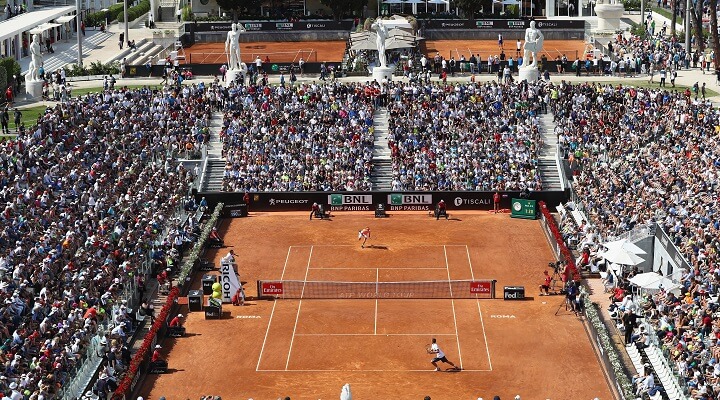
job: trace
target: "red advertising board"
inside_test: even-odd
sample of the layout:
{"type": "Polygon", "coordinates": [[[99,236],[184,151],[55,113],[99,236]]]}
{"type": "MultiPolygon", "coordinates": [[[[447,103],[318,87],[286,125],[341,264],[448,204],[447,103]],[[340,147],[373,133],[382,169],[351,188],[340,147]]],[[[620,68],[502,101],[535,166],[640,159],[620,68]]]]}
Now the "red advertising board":
{"type": "Polygon", "coordinates": [[[481,281],[477,282],[470,282],[470,293],[477,294],[487,294],[491,293],[492,283],[489,281],[481,281]]]}
{"type": "Polygon", "coordinates": [[[283,295],[283,282],[262,282],[261,288],[262,292],[262,295],[283,295]]]}

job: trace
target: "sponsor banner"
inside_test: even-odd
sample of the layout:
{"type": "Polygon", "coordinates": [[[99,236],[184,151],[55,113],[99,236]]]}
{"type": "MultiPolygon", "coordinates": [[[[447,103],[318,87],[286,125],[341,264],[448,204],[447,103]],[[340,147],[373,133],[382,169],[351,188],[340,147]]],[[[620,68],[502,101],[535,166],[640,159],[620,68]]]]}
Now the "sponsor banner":
{"type": "MultiPolygon", "coordinates": [[[[493,210],[493,192],[478,192],[474,191],[458,192],[398,192],[382,191],[380,192],[263,192],[250,193],[250,200],[247,206],[248,213],[274,211],[301,211],[310,213],[313,203],[323,204],[326,211],[375,211],[378,204],[385,204],[386,212],[401,211],[431,211],[441,199],[445,201],[448,210],[493,210]]],[[[244,207],[243,192],[202,192],[197,194],[198,201],[204,196],[211,207],[222,201],[225,205],[223,216],[230,217],[233,209],[237,215],[244,207]]],[[[546,192],[532,192],[530,200],[545,201],[551,209],[567,199],[567,193],[560,191],[550,191],[546,192]]],[[[511,199],[519,197],[520,192],[501,192],[501,207],[505,209],[511,209],[511,199]]]]}
{"type": "Polygon", "coordinates": [[[492,282],[488,281],[474,281],[470,283],[470,293],[475,294],[490,294],[492,291],[492,282]]]}
{"type": "MultiPolygon", "coordinates": [[[[246,31],[252,32],[263,31],[291,31],[314,30],[338,30],[349,31],[353,25],[353,21],[325,21],[293,22],[278,21],[274,22],[242,22],[238,22],[244,27],[246,31]]],[[[231,21],[220,21],[218,22],[199,22],[194,25],[195,32],[226,32],[231,30],[231,21]]]]}
{"type": "Polygon", "coordinates": [[[369,194],[330,194],[327,198],[327,202],[330,207],[330,211],[371,211],[373,204],[373,195],[369,194]]]}
{"type": "MultiPolygon", "coordinates": [[[[426,29],[436,29],[440,30],[453,29],[470,29],[493,30],[516,30],[525,29],[529,27],[530,20],[511,19],[501,20],[490,19],[478,20],[435,20],[429,20],[424,22],[426,29]]],[[[558,19],[546,20],[537,19],[536,24],[539,29],[554,30],[565,30],[572,29],[585,30],[585,21],[579,20],[562,20],[558,19]]]]}
{"type": "Polygon", "coordinates": [[[387,204],[389,204],[389,211],[430,211],[433,206],[433,195],[430,193],[415,194],[401,193],[392,193],[387,196],[387,204]]]}
{"type": "Polygon", "coordinates": [[[243,203],[244,204],[235,204],[224,207],[223,212],[223,217],[230,218],[247,217],[247,205],[243,203]]]}
{"type": "Polygon", "coordinates": [[[221,274],[221,282],[222,299],[223,303],[231,303],[231,299],[232,297],[240,287],[240,283],[236,274],[233,264],[223,263],[220,268],[221,274]]]}
{"type": "Polygon", "coordinates": [[[281,282],[261,282],[261,296],[278,296],[284,294],[283,283],[281,282]]]}

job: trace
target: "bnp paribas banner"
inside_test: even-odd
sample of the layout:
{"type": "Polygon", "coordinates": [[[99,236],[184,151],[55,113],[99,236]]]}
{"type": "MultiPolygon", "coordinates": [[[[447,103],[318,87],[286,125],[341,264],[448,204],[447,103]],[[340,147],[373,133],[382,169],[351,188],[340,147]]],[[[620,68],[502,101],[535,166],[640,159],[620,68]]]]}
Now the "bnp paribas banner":
{"type": "Polygon", "coordinates": [[[389,211],[428,211],[432,209],[433,205],[433,194],[414,194],[392,193],[387,196],[387,203],[389,206],[389,211]]]}
{"type": "Polygon", "coordinates": [[[373,196],[369,194],[330,194],[328,197],[328,203],[330,206],[330,211],[371,211],[371,207],[373,203],[373,196]]]}

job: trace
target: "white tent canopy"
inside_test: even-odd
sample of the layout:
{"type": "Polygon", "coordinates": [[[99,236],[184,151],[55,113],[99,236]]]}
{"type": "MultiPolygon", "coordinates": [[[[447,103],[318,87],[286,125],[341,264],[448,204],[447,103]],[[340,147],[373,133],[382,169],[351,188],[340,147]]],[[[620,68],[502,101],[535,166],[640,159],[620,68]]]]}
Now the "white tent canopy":
{"type": "Polygon", "coordinates": [[[42,34],[44,31],[61,26],[61,24],[55,23],[46,23],[39,25],[28,32],[31,34],[42,34]]]}
{"type": "Polygon", "coordinates": [[[679,288],[681,286],[670,279],[669,279],[660,275],[655,272],[649,272],[645,273],[639,274],[629,280],[630,283],[644,290],[658,290],[662,289],[669,291],[679,288]]]}
{"type": "Polygon", "coordinates": [[[621,248],[614,248],[603,252],[599,252],[598,255],[604,258],[609,262],[618,264],[634,266],[641,263],[645,260],[637,255],[627,251],[621,248]]]}
{"type": "Polygon", "coordinates": [[[622,239],[613,241],[600,244],[609,249],[615,249],[619,248],[628,252],[638,255],[643,255],[647,253],[639,247],[626,239],[622,239]]]}
{"type": "Polygon", "coordinates": [[[56,18],[55,21],[56,23],[63,24],[71,21],[75,19],[75,15],[66,15],[56,18]]]}

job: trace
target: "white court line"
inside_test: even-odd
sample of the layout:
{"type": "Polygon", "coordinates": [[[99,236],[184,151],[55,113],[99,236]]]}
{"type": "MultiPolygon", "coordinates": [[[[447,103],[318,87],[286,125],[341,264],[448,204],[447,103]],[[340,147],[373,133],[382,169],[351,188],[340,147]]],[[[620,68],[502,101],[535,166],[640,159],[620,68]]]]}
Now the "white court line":
{"type": "MultiPolygon", "coordinates": [[[[375,305],[374,324],[374,333],[376,336],[377,332],[377,328],[378,310],[378,298],[376,297],[375,305]]],[[[378,293],[379,289],[379,269],[376,269],[376,294],[378,293]]]]}
{"type": "MultiPolygon", "coordinates": [[[[274,314],[275,306],[276,308],[277,301],[274,301],[265,335],[262,345],[258,361],[256,368],[256,371],[258,371],[262,356],[269,332],[269,331],[274,314]]],[[[281,276],[281,280],[283,279],[289,259],[291,251],[293,246],[289,246],[288,251],[281,276]]]]}
{"type": "MultiPolygon", "coordinates": [[[[476,294],[476,301],[479,314],[482,328],[483,332],[483,336],[485,343],[486,350],[488,358],[489,366],[491,372],[492,370],[492,364],[490,355],[488,342],[487,340],[485,328],[479,300],[476,294]]],[[[475,279],[471,260],[468,246],[466,244],[466,251],[471,272],[473,282],[475,279]]]]}
{"type": "Polygon", "coordinates": [[[364,269],[371,270],[375,269],[392,270],[445,270],[445,267],[311,267],[308,269],[315,270],[366,270],[364,269]]]}
{"type": "Polygon", "coordinates": [[[443,246],[444,253],[447,272],[448,277],[448,281],[450,292],[453,315],[455,330],[455,334],[457,343],[459,360],[459,365],[462,370],[462,358],[460,349],[460,345],[458,332],[456,315],[452,290],[452,287],[450,283],[451,278],[450,276],[449,265],[447,255],[447,251],[446,246],[443,246]]]}
{"type": "MultiPolygon", "coordinates": [[[[438,373],[431,368],[430,369],[416,370],[399,370],[395,369],[391,370],[383,370],[375,369],[371,370],[349,369],[333,369],[321,370],[317,369],[311,370],[284,370],[280,369],[274,370],[260,370],[256,372],[304,372],[308,373],[325,372],[356,372],[360,373],[375,372],[381,372],[385,373],[390,372],[426,372],[435,374],[438,373]]],[[[456,371],[448,370],[443,372],[455,373],[474,372],[489,372],[492,370],[482,369],[463,369],[460,371],[456,371]]]]}
{"type": "MultiPolygon", "coordinates": [[[[298,333],[294,336],[381,336],[384,334],[379,334],[381,335],[366,333],[368,334],[356,333],[298,333]]],[[[428,337],[437,336],[455,336],[455,333],[390,333],[384,335],[389,336],[430,336],[428,337]]]]}
{"type": "Polygon", "coordinates": [[[311,246],[307,264],[306,267],[306,272],[304,280],[300,298],[293,331],[293,336],[292,336],[287,358],[286,365],[285,369],[287,370],[291,356],[292,349],[298,322],[302,303],[302,298],[304,294],[305,286],[307,281],[307,277],[309,272],[309,266],[311,261],[313,250],[313,246],[311,246]]]}
{"type": "MultiPolygon", "coordinates": [[[[309,244],[305,245],[294,245],[291,247],[356,247],[356,245],[329,244],[309,244]]],[[[429,244],[425,244],[420,246],[416,246],[412,248],[408,247],[408,249],[418,248],[425,247],[433,247],[456,246],[466,246],[466,244],[434,244],[436,245],[429,244]]],[[[375,244],[375,246],[381,246],[381,244],[375,244]]]]}

